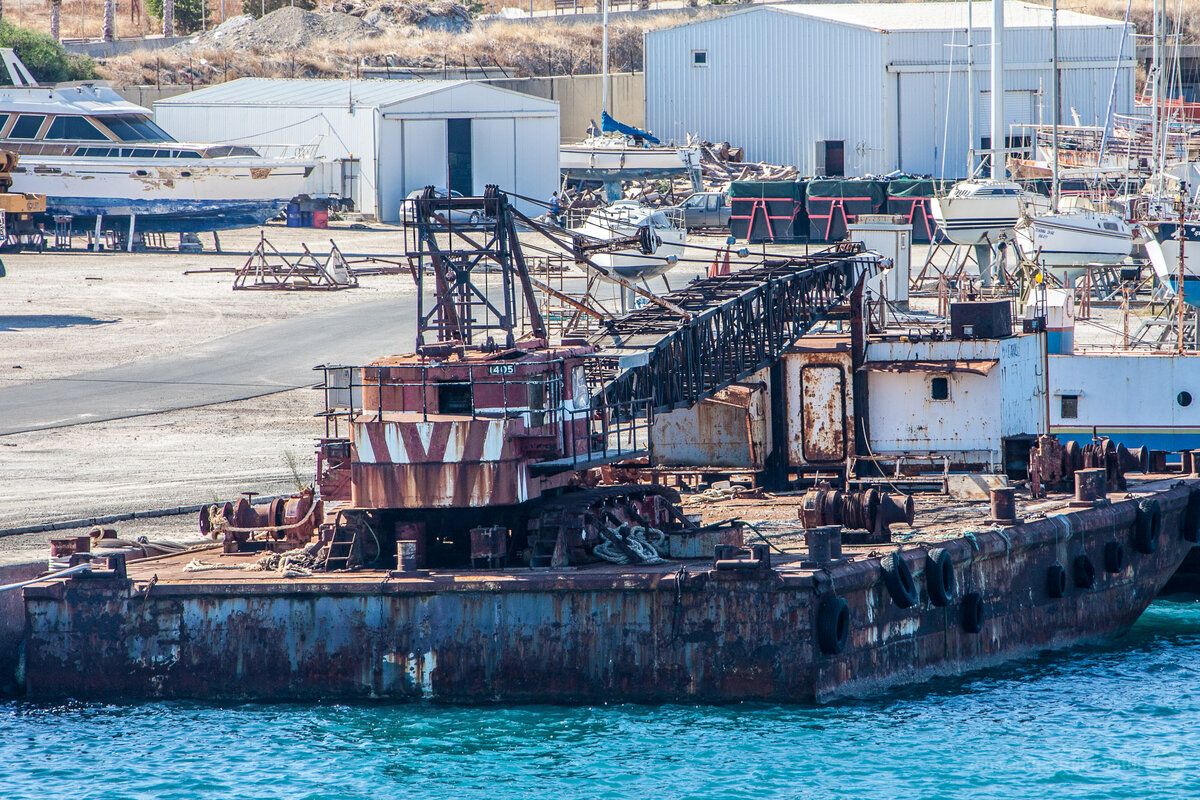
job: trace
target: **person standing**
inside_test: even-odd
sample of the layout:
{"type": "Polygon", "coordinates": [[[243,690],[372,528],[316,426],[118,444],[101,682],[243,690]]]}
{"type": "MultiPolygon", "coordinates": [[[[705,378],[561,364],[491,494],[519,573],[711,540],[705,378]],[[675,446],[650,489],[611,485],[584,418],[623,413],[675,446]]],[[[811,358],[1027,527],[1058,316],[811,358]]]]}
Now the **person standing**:
{"type": "Polygon", "coordinates": [[[550,207],[549,211],[551,222],[562,227],[562,207],[560,198],[558,192],[554,190],[549,202],[550,207]]]}

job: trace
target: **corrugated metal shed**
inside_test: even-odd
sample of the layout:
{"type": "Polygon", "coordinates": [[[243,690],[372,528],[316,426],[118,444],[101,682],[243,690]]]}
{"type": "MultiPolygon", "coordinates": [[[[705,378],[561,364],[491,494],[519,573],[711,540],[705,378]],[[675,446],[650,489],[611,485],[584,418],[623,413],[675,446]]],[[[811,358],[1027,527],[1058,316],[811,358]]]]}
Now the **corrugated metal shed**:
{"type": "Polygon", "coordinates": [[[404,196],[429,184],[476,195],[493,182],[509,192],[539,198],[547,197],[558,186],[558,103],[472,81],[315,80],[245,78],[156,102],[155,121],[177,138],[189,141],[245,143],[262,148],[280,145],[312,146],[321,160],[307,184],[310,195],[353,198],[356,209],[385,221],[397,221],[404,196]]]}
{"type": "MultiPolygon", "coordinates": [[[[846,175],[886,174],[894,170],[959,178],[966,170],[968,139],[967,104],[975,103],[975,148],[981,148],[989,135],[990,2],[972,2],[973,98],[966,96],[967,2],[922,2],[918,3],[773,5],[755,6],[714,19],[648,32],[645,46],[647,125],[666,140],[684,141],[688,133],[747,147],[747,158],[796,165],[806,174],[817,174],[825,140],[844,144],[846,175]]],[[[1134,91],[1133,28],[1121,22],[1067,11],[1059,11],[1059,44],[1063,119],[1070,123],[1073,111],[1084,125],[1105,119],[1111,92],[1116,114],[1131,111],[1134,91]]],[[[1044,6],[1013,0],[1005,3],[1006,120],[1009,125],[1049,120],[1049,90],[1052,80],[1050,10],[1044,6]]]]}

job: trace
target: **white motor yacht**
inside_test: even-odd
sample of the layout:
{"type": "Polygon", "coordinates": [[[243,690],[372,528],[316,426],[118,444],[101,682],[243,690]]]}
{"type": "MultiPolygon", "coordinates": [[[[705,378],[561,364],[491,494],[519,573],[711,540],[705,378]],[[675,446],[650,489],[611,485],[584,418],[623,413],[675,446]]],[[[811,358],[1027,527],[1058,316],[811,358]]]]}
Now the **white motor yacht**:
{"type": "Polygon", "coordinates": [[[657,245],[652,254],[647,255],[634,248],[590,256],[591,260],[601,267],[629,280],[644,280],[664,275],[674,264],[672,257],[678,258],[683,252],[686,240],[686,229],[680,213],[674,209],[651,208],[633,200],[624,200],[591,211],[576,232],[595,239],[606,240],[638,234],[640,228],[649,228],[657,245]]]}
{"type": "Polygon", "coordinates": [[[47,196],[47,213],[75,218],[135,218],[136,231],[197,232],[258,225],[277,214],[291,199],[303,191],[305,179],[316,163],[309,148],[291,148],[268,157],[255,149],[233,143],[206,144],[178,142],[153,123],[150,110],[127,101],[102,81],[39,87],[10,49],[0,52],[14,85],[0,87],[0,147],[19,153],[19,164],[13,174],[13,191],[43,194],[47,196]]]}

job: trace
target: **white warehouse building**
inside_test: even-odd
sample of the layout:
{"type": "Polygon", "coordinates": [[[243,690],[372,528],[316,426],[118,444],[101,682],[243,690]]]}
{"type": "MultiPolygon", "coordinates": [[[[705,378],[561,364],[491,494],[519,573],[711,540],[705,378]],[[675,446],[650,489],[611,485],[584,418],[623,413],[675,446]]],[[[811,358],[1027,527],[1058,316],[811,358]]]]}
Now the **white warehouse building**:
{"type": "Polygon", "coordinates": [[[326,80],[244,78],[159,101],[154,106],[155,122],[178,140],[245,144],[273,154],[283,145],[302,146],[320,159],[305,188],[314,197],[334,196],[353,200],[355,209],[385,222],[397,222],[405,195],[429,185],[470,196],[482,194],[485,186],[493,183],[510,192],[544,200],[558,187],[559,106],[556,102],[470,81],[326,80]]]}
{"type": "MultiPolygon", "coordinates": [[[[646,117],[648,127],[664,140],[684,141],[688,134],[745,147],[747,160],[796,165],[802,174],[859,176],[897,171],[950,178],[966,176],[969,133],[968,107],[974,106],[975,148],[990,147],[990,54],[992,3],[924,2],[912,3],[759,5],[716,18],[645,33],[646,117]],[[968,4],[971,8],[972,98],[968,101],[967,58],[968,4]]],[[[1111,104],[1118,115],[1132,111],[1135,74],[1133,25],[1060,9],[1057,17],[1062,119],[1065,124],[1103,125],[1111,104]]],[[[1005,115],[1010,137],[1029,136],[1011,125],[1051,122],[1052,38],[1050,8],[1011,0],[1004,5],[1005,115]]]]}

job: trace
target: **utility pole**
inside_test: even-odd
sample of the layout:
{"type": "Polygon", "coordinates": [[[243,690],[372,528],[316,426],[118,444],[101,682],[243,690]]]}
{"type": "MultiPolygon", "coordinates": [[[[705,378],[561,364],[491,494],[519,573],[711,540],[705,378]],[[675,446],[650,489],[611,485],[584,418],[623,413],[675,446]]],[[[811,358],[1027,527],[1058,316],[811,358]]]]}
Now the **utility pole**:
{"type": "Polygon", "coordinates": [[[56,42],[60,40],[61,10],[61,0],[50,0],[50,35],[56,42]]]}
{"type": "Polygon", "coordinates": [[[103,16],[102,40],[106,42],[112,42],[115,38],[115,0],[105,0],[103,16]]]}

